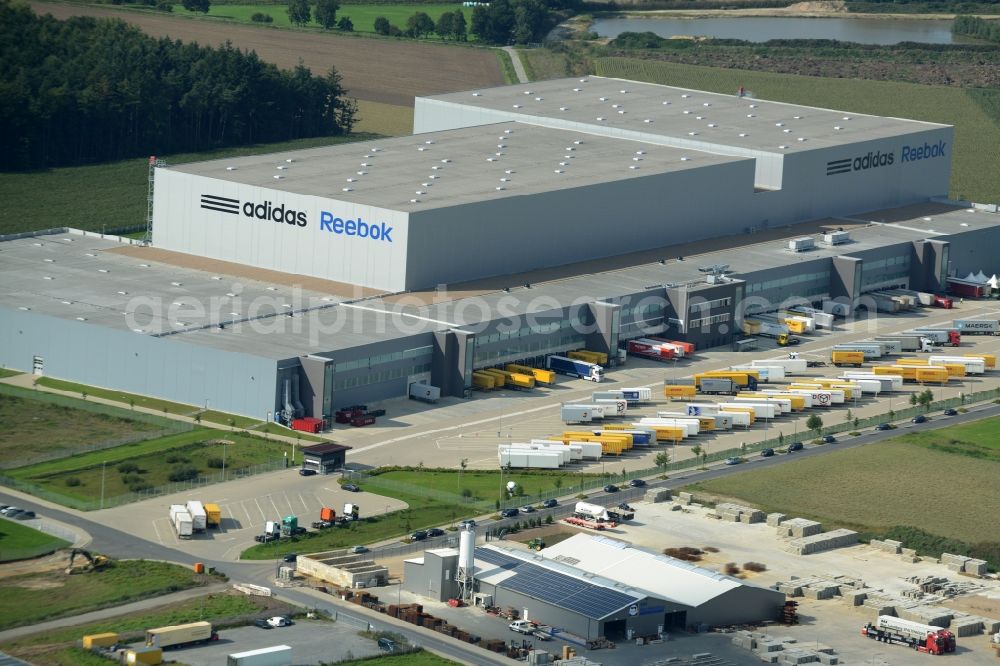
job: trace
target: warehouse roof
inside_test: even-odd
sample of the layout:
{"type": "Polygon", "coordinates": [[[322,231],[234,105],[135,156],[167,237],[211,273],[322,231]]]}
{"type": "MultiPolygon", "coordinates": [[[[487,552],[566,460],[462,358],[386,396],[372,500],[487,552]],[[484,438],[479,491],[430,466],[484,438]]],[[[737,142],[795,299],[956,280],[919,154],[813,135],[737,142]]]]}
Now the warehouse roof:
{"type": "Polygon", "coordinates": [[[581,570],[611,579],[623,584],[643,589],[651,596],[689,606],[696,607],[747,584],[739,580],[677,559],[640,550],[627,543],[605,537],[579,534],[543,550],[542,554],[553,561],[568,564],[581,570]]]}
{"type": "Polygon", "coordinates": [[[514,119],[581,129],[597,126],[611,130],[618,136],[689,147],[732,154],[746,154],[751,151],[779,154],[797,152],[889,137],[936,128],[943,125],[896,118],[883,117],[776,102],[729,94],[721,94],[621,79],[588,76],[583,78],[569,78],[438,95],[422,99],[483,109],[486,121],[514,119]]]}
{"type": "Polygon", "coordinates": [[[348,302],[328,293],[245,279],[128,256],[111,250],[122,247],[122,242],[76,231],[0,241],[0,306],[150,335],[169,334],[170,339],[212,348],[279,360],[310,353],[336,357],[338,350],[454,327],[474,328],[486,313],[489,317],[512,316],[574,303],[626,295],[666,285],[703,281],[702,267],[726,263],[735,276],[838,255],[852,255],[888,245],[951,235],[1000,224],[1000,214],[939,204],[922,204],[829,220],[829,226],[853,223],[851,242],[831,247],[820,244],[813,251],[792,253],[782,239],[742,245],[737,238],[719,239],[730,247],[677,260],[676,251],[661,252],[664,262],[650,260],[649,253],[636,253],[638,264],[607,269],[608,261],[586,262],[566,267],[568,277],[539,280],[532,274],[502,276],[490,281],[498,286],[476,297],[480,301],[470,308],[469,299],[454,298],[432,305],[395,305],[377,298],[348,302]],[[508,294],[501,289],[504,284],[514,287],[508,294]],[[157,305],[157,316],[149,306],[157,305]]]}
{"type": "Polygon", "coordinates": [[[410,136],[184,164],[170,170],[232,182],[409,212],[606,183],[737,161],[741,158],[662,146],[652,146],[627,140],[511,122],[410,136]]]}

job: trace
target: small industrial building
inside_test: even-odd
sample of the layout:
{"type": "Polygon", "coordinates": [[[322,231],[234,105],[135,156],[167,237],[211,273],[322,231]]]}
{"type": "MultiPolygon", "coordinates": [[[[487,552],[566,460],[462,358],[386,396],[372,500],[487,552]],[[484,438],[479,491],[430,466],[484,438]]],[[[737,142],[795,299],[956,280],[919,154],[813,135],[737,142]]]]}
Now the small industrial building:
{"type": "Polygon", "coordinates": [[[303,459],[302,468],[314,470],[320,474],[331,474],[344,468],[346,460],[346,453],[351,447],[332,443],[309,446],[302,449],[303,459]]]}
{"type": "MultiPolygon", "coordinates": [[[[492,543],[475,548],[475,579],[472,600],[518,610],[524,617],[591,641],[601,636],[615,640],[701,626],[723,626],[777,619],[785,599],[782,593],[748,584],[744,581],[665,556],[658,555],[607,537],[580,534],[536,553],[492,543]]],[[[455,549],[435,549],[404,563],[404,586],[409,592],[441,601],[459,595],[458,572],[459,551],[455,549]]]]}
{"type": "Polygon", "coordinates": [[[728,345],[741,336],[743,315],[832,300],[853,308],[865,308],[865,294],[894,286],[940,293],[951,276],[1000,273],[1000,218],[996,206],[946,200],[953,142],[951,127],[598,77],[585,77],[416,99],[414,136],[152,169],[151,244],[62,228],[0,238],[0,366],[282,423],[309,416],[331,424],[338,408],[374,404],[408,395],[411,384],[433,384],[445,398],[471,398],[473,371],[513,363],[543,365],[547,356],[583,348],[612,355],[633,338],[662,334],[706,348],[728,345]]]}

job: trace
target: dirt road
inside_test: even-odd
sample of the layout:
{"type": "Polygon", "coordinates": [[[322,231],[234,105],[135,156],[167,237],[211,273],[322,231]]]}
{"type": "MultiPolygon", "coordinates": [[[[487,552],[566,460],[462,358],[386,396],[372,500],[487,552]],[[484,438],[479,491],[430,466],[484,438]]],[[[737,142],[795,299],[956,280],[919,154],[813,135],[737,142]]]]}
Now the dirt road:
{"type": "Polygon", "coordinates": [[[503,84],[503,76],[493,50],[439,45],[399,40],[388,40],[251,26],[102,7],[41,2],[31,2],[32,9],[39,14],[49,13],[60,20],[80,15],[119,18],[138,27],[151,36],[164,37],[208,45],[218,45],[228,40],[241,49],[253,50],[264,60],[285,68],[292,68],[301,60],[315,74],[323,75],[334,65],[342,76],[344,85],[351,95],[360,99],[413,107],[413,97],[503,84]]]}

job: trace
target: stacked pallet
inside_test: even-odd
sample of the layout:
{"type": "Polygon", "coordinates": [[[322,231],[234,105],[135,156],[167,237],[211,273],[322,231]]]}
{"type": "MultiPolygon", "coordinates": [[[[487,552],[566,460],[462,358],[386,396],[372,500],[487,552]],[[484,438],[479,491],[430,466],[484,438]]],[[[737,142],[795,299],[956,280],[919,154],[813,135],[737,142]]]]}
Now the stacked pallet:
{"type": "Polygon", "coordinates": [[[757,523],[765,520],[765,514],[761,511],[754,508],[731,503],[721,503],[716,506],[715,514],[724,520],[735,522],[741,522],[747,524],[757,523]]]}
{"type": "Polygon", "coordinates": [[[828,646],[819,644],[810,644],[808,648],[797,644],[795,639],[788,637],[777,637],[760,632],[740,630],[735,633],[732,639],[733,645],[753,652],[756,658],[762,663],[783,664],[801,664],[808,663],[839,664],[839,658],[834,649],[828,646]]]}
{"type": "Polygon", "coordinates": [[[902,545],[902,542],[891,540],[884,540],[872,539],[869,544],[878,550],[892,554],[900,554],[902,545]]]}
{"type": "Polygon", "coordinates": [[[786,514],[774,512],[774,513],[767,514],[766,523],[768,526],[777,528],[783,522],[787,519],[786,514]]]}

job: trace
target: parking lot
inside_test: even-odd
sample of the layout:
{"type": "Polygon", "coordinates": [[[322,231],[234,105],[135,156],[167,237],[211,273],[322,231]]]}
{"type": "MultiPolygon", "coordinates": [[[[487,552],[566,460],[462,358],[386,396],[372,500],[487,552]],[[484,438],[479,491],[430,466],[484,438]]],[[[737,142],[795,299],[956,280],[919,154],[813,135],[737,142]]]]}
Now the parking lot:
{"type": "Polygon", "coordinates": [[[220,630],[220,640],[207,644],[171,650],[164,656],[190,666],[218,666],[225,663],[230,654],[279,645],[288,645],[293,647],[293,664],[318,664],[371,656],[380,653],[375,641],[360,636],[357,628],[344,624],[323,621],[301,620],[291,626],[266,630],[251,626],[220,630]]]}
{"type": "Polygon", "coordinates": [[[307,527],[319,518],[320,508],[333,507],[339,515],[345,503],[355,503],[361,507],[361,516],[379,515],[407,507],[406,502],[363,492],[355,493],[343,491],[332,476],[300,477],[295,468],[236,480],[101,511],[102,519],[143,539],[178,548],[195,556],[210,559],[236,559],[241,551],[254,544],[253,536],[262,533],[266,520],[279,520],[288,515],[298,516],[300,525],[307,527]],[[178,539],[168,517],[169,505],[185,503],[190,500],[218,503],[222,512],[222,523],[220,529],[210,529],[189,539],[178,539]]]}

